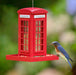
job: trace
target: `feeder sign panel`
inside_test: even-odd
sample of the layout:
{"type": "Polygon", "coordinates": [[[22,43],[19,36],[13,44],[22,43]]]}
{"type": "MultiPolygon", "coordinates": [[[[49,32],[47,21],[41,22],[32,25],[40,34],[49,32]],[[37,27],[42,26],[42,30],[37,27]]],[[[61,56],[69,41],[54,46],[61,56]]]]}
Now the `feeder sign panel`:
{"type": "Polygon", "coordinates": [[[30,18],[30,15],[20,15],[20,18],[30,18]]]}
{"type": "Polygon", "coordinates": [[[34,15],[34,18],[45,18],[45,15],[34,15]]]}

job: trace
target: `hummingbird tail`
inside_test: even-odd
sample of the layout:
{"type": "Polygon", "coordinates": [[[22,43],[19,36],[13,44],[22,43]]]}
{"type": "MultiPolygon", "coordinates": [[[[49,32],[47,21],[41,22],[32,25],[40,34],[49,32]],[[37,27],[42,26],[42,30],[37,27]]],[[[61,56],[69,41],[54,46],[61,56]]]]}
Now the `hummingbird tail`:
{"type": "Polygon", "coordinates": [[[70,58],[70,59],[72,62],[74,61],[70,58]]]}
{"type": "Polygon", "coordinates": [[[72,66],[69,60],[67,59],[69,66],[70,64],[70,66],[72,70],[72,66]]]}

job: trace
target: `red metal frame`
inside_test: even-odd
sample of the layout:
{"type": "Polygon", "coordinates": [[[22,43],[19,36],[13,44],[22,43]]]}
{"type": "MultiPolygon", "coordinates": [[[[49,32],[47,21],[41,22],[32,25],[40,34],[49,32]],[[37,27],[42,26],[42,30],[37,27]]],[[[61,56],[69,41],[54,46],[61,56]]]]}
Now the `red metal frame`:
{"type": "Polygon", "coordinates": [[[46,53],[47,47],[46,49],[47,43],[47,25],[46,27],[47,23],[47,11],[45,9],[39,8],[22,8],[24,9],[20,9],[18,12],[18,54],[11,55],[7,55],[6,58],[8,60],[24,61],[34,62],[39,61],[55,60],[56,60],[60,59],[55,55],[48,54],[46,53]],[[37,22],[38,24],[35,23],[37,22]]]}
{"type": "Polygon", "coordinates": [[[25,56],[18,56],[18,54],[13,54],[15,55],[7,55],[6,58],[8,60],[20,61],[33,62],[45,61],[58,60],[59,58],[55,55],[47,54],[49,55],[43,56],[37,56],[33,57],[25,56]]]}

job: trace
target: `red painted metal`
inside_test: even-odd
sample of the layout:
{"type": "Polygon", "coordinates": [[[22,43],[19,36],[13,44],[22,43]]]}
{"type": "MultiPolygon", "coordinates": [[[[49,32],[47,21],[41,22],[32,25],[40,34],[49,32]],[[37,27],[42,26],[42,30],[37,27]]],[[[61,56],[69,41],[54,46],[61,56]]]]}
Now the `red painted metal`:
{"type": "Polygon", "coordinates": [[[21,61],[32,62],[45,61],[58,60],[59,58],[55,55],[47,54],[49,55],[43,56],[37,56],[33,57],[23,56],[18,56],[18,54],[13,54],[15,55],[7,55],[6,59],[9,60],[21,61]]]}
{"type": "Polygon", "coordinates": [[[44,9],[40,8],[34,8],[36,7],[32,8],[25,8],[18,10],[18,13],[26,14],[24,13],[29,14],[39,14],[48,13],[48,11],[44,9]]]}
{"type": "Polygon", "coordinates": [[[18,54],[11,55],[7,55],[6,58],[8,60],[24,61],[34,62],[39,61],[55,60],[56,60],[60,59],[55,55],[48,54],[46,53],[47,47],[46,49],[47,43],[47,25],[46,27],[47,23],[47,13],[48,11],[44,9],[40,8],[25,8],[18,10],[18,54]]]}

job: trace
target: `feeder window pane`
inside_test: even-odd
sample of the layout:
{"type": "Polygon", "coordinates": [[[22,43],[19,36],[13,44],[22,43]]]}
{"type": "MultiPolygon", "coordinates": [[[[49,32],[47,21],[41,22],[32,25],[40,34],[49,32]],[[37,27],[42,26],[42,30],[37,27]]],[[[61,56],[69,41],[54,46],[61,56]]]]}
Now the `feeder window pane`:
{"type": "Polygon", "coordinates": [[[41,45],[40,48],[40,50],[43,50],[43,45],[41,45]]]}
{"type": "Polygon", "coordinates": [[[40,51],[43,50],[43,45],[38,45],[40,46],[36,46],[36,51],[40,51]]]}
{"type": "Polygon", "coordinates": [[[23,21],[25,20],[21,21],[21,50],[28,51],[29,42],[28,37],[28,29],[29,31],[28,25],[28,21],[23,21]]]}
{"type": "Polygon", "coordinates": [[[24,25],[24,21],[22,19],[21,24],[22,27],[24,25]]]}
{"type": "Polygon", "coordinates": [[[43,21],[41,21],[41,26],[43,26],[43,21]]]}
{"type": "Polygon", "coordinates": [[[43,39],[40,39],[40,44],[43,44],[43,39]]]}
{"type": "Polygon", "coordinates": [[[39,27],[39,32],[41,32],[40,29],[41,31],[41,27],[39,27]]]}
{"type": "Polygon", "coordinates": [[[25,31],[24,30],[24,27],[21,27],[21,32],[25,31]]]}
{"type": "Polygon", "coordinates": [[[40,40],[39,38],[38,44],[42,44],[40,42],[40,40]]]}
{"type": "Polygon", "coordinates": [[[25,39],[25,45],[29,44],[28,43],[28,40],[25,39]]]}
{"type": "Polygon", "coordinates": [[[21,39],[21,44],[24,44],[24,39],[21,39]]]}
{"type": "Polygon", "coordinates": [[[28,32],[28,27],[21,27],[21,32],[28,32]]]}
{"type": "Polygon", "coordinates": [[[40,35],[38,37],[40,38],[41,33],[37,33],[40,35]]]}
{"type": "Polygon", "coordinates": [[[40,46],[38,46],[38,51],[40,51],[40,46]]]}
{"type": "Polygon", "coordinates": [[[28,34],[26,33],[24,33],[24,38],[28,38],[28,34]]]}
{"type": "Polygon", "coordinates": [[[39,21],[36,21],[36,26],[39,26],[39,21]]]}
{"type": "Polygon", "coordinates": [[[35,40],[35,44],[37,45],[37,40],[35,40]]]}
{"type": "Polygon", "coordinates": [[[24,28],[24,33],[25,31],[25,26],[24,28]]]}
{"type": "Polygon", "coordinates": [[[25,50],[28,51],[28,46],[25,45],[25,50]]]}
{"type": "Polygon", "coordinates": [[[23,27],[23,30],[21,31],[28,32],[28,27],[23,27]]]}
{"type": "Polygon", "coordinates": [[[24,52],[25,50],[25,44],[24,46],[24,52]]]}
{"type": "Polygon", "coordinates": [[[28,41],[25,40],[24,43],[24,50],[27,51],[28,51],[28,41]]]}
{"type": "Polygon", "coordinates": [[[24,26],[28,26],[28,21],[24,21],[24,26]]]}
{"type": "Polygon", "coordinates": [[[25,32],[28,32],[28,27],[26,27],[25,30],[25,32]]]}
{"type": "Polygon", "coordinates": [[[36,35],[36,39],[37,39],[39,34],[37,32],[36,35]]]}
{"type": "Polygon", "coordinates": [[[44,26],[43,23],[44,25],[43,21],[36,21],[36,28],[35,41],[35,51],[39,51],[43,50],[44,40],[44,29],[43,28],[44,26]]]}
{"type": "Polygon", "coordinates": [[[21,46],[21,50],[24,50],[24,46],[22,44],[21,46]]]}
{"type": "Polygon", "coordinates": [[[24,45],[26,42],[25,37],[24,39],[24,45]]]}
{"type": "Polygon", "coordinates": [[[36,32],[40,31],[39,30],[39,27],[36,27],[36,32]]]}
{"type": "Polygon", "coordinates": [[[35,51],[37,52],[37,44],[35,47],[35,51]]]}
{"type": "Polygon", "coordinates": [[[29,49],[27,47],[29,46],[24,45],[24,51],[27,51],[29,49]]]}
{"type": "Polygon", "coordinates": [[[28,20],[27,22],[27,27],[28,25],[28,20]]]}
{"type": "Polygon", "coordinates": [[[26,25],[26,21],[24,21],[24,27],[26,25]]]}
{"type": "Polygon", "coordinates": [[[24,38],[24,33],[21,33],[21,38],[24,38]]]}
{"type": "Polygon", "coordinates": [[[41,27],[40,32],[43,32],[43,27],[41,27]]]}
{"type": "Polygon", "coordinates": [[[39,21],[39,26],[41,26],[41,21],[39,21]]]}

